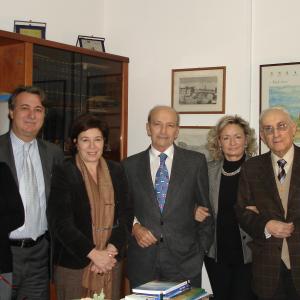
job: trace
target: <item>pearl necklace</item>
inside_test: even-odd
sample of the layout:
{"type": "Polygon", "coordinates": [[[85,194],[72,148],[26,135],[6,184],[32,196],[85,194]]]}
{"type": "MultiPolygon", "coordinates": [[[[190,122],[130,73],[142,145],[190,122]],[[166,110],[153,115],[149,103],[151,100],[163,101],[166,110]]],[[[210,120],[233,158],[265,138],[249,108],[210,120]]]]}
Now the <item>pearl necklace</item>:
{"type": "Polygon", "coordinates": [[[222,168],[221,173],[225,176],[233,176],[239,173],[240,173],[241,169],[241,167],[240,167],[236,170],[232,172],[226,172],[222,166],[222,168]]]}

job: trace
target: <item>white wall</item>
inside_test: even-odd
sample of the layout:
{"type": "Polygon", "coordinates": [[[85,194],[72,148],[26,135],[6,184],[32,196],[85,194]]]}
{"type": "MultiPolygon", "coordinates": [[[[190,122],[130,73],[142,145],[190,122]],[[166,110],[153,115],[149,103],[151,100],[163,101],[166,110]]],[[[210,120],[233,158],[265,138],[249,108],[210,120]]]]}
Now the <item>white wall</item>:
{"type": "Polygon", "coordinates": [[[259,65],[266,64],[294,62],[300,62],[300,42],[299,38],[300,18],[299,19],[300,4],[300,0],[288,0],[284,1],[276,0],[253,0],[253,30],[252,69],[252,85],[251,108],[251,121],[257,130],[258,128],[259,96],[259,65]]]}
{"type": "Polygon", "coordinates": [[[103,0],[74,1],[72,0],[51,0],[47,1],[35,0],[28,0],[24,1],[12,0],[8,1],[4,0],[0,0],[1,7],[0,12],[0,29],[9,31],[13,31],[14,20],[21,20],[26,21],[30,20],[43,22],[47,23],[46,39],[76,45],[77,35],[87,35],[102,36],[103,32],[104,13],[103,8],[103,0]]]}
{"type": "MultiPolygon", "coordinates": [[[[250,46],[251,38],[250,34],[251,26],[251,2],[247,0],[208,1],[198,0],[190,0],[182,1],[166,0],[162,1],[156,0],[151,1],[133,0],[126,1],[120,0],[105,0],[105,17],[104,26],[106,35],[109,41],[109,51],[117,52],[130,58],[129,71],[129,130],[128,153],[133,154],[145,148],[149,143],[144,126],[149,109],[157,104],[171,105],[171,70],[177,68],[187,68],[219,66],[223,65],[227,66],[226,102],[226,113],[237,113],[248,119],[250,107],[250,46]]],[[[206,115],[181,115],[182,125],[214,125],[220,115],[206,115]]]]}

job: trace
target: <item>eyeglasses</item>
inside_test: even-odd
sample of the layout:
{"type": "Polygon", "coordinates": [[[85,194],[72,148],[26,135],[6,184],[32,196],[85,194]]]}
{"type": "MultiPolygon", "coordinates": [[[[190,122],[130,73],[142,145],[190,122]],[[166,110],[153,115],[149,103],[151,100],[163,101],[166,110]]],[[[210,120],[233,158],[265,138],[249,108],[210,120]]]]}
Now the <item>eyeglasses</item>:
{"type": "Polygon", "coordinates": [[[280,132],[285,132],[289,128],[289,124],[285,123],[279,123],[275,128],[272,126],[264,126],[262,129],[265,135],[273,135],[275,130],[275,129],[280,132]]]}

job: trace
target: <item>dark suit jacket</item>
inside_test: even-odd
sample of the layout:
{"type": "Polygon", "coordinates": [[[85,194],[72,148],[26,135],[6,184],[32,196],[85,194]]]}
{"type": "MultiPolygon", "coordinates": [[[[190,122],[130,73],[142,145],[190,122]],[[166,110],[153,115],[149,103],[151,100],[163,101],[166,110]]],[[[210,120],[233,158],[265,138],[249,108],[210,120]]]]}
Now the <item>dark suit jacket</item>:
{"type": "Polygon", "coordinates": [[[0,226],[0,274],[7,273],[12,271],[12,256],[9,241],[9,233],[19,227],[24,223],[24,211],[21,198],[19,194],[17,186],[15,181],[8,166],[4,163],[0,162],[0,226]]]}
{"type": "MultiPolygon", "coordinates": [[[[171,175],[165,205],[161,214],[156,198],[150,171],[149,148],[145,151],[128,158],[123,162],[129,185],[129,196],[134,204],[134,214],[142,225],[149,229],[158,240],[163,236],[164,242],[177,260],[183,277],[187,279],[201,275],[202,266],[204,253],[208,251],[213,239],[213,218],[207,218],[205,222],[201,223],[194,221],[195,205],[201,205],[210,208],[210,204],[208,194],[208,185],[207,164],[204,155],[196,152],[187,150],[175,146],[171,175]]],[[[148,281],[152,273],[157,256],[157,246],[155,245],[145,248],[141,248],[137,243],[135,237],[130,237],[128,252],[128,276],[132,283],[140,284],[148,281]]]]}
{"type": "MultiPolygon", "coordinates": [[[[83,268],[88,265],[90,261],[87,257],[88,253],[95,247],[92,234],[92,225],[89,200],[82,176],[73,159],[67,161],[62,165],[56,167],[53,174],[51,189],[47,211],[48,221],[51,234],[54,238],[54,264],[73,269],[78,269],[83,268]]],[[[107,161],[114,189],[115,201],[115,214],[114,227],[109,242],[115,246],[119,252],[119,258],[123,256],[126,242],[125,216],[127,216],[127,222],[131,227],[133,219],[133,214],[128,205],[127,198],[127,184],[123,169],[118,162],[107,161]]]]}
{"type": "Polygon", "coordinates": [[[265,226],[268,221],[273,219],[286,222],[293,222],[295,226],[295,230],[290,238],[287,239],[291,263],[291,271],[295,287],[300,295],[300,174],[300,148],[295,146],[295,151],[292,169],[288,203],[287,218],[284,217],[284,210],[277,189],[271,158],[271,152],[250,159],[242,166],[238,196],[238,201],[236,209],[239,221],[244,230],[252,236],[253,241],[249,246],[251,247],[253,256],[253,286],[256,293],[263,298],[271,297],[276,289],[278,283],[281,260],[282,239],[273,237],[266,239],[264,232],[265,226]],[[244,208],[249,205],[255,205],[260,213],[256,214],[244,208]]]}
{"type": "MultiPolygon", "coordinates": [[[[42,165],[45,184],[45,188],[46,198],[47,200],[50,190],[50,185],[53,165],[60,164],[63,160],[63,153],[61,149],[57,146],[53,144],[43,140],[37,138],[39,152],[41,160],[42,165]]],[[[9,166],[14,177],[16,183],[18,184],[17,173],[13,153],[10,137],[10,133],[6,133],[0,137],[0,161],[4,162],[9,166]]]]}

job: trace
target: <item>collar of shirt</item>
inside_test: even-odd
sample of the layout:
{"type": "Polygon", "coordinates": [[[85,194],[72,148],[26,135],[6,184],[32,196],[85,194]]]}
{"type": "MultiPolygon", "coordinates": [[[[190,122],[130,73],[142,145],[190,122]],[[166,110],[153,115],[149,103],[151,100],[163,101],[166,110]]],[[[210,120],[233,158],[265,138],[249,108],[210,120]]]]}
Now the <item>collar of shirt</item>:
{"type": "Polygon", "coordinates": [[[275,174],[278,174],[279,170],[279,167],[277,163],[278,160],[283,159],[287,162],[285,166],[284,167],[285,172],[288,173],[292,165],[294,157],[294,145],[292,145],[292,146],[288,151],[282,158],[278,156],[272,152],[271,153],[272,162],[273,168],[275,174]]]}
{"type": "MultiPolygon", "coordinates": [[[[21,175],[24,157],[23,148],[25,142],[16,136],[12,130],[10,132],[10,138],[11,140],[14,157],[18,180],[20,180],[19,179],[21,175]]],[[[32,147],[30,149],[30,154],[31,154],[37,150],[37,143],[36,139],[34,139],[30,142],[28,143],[32,144],[32,147]]]]}
{"type": "MultiPolygon", "coordinates": [[[[159,155],[162,153],[156,149],[151,145],[151,147],[149,151],[150,162],[151,176],[153,184],[155,183],[155,180],[156,174],[160,164],[160,160],[159,155]]],[[[171,172],[173,160],[174,152],[174,145],[172,145],[167,149],[163,152],[163,153],[167,154],[166,165],[169,174],[169,178],[171,178],[171,172]]]]}

